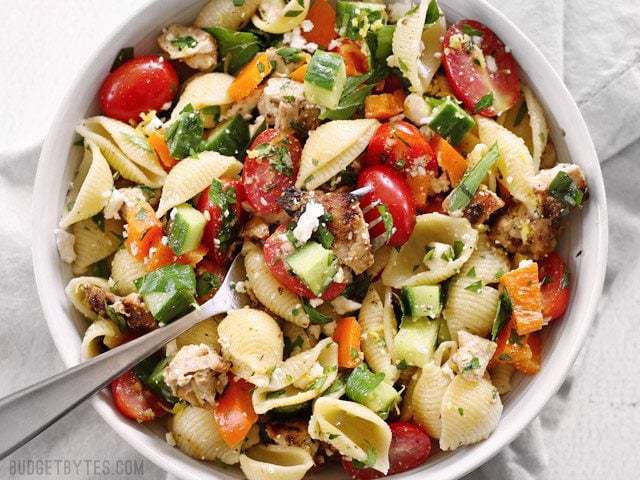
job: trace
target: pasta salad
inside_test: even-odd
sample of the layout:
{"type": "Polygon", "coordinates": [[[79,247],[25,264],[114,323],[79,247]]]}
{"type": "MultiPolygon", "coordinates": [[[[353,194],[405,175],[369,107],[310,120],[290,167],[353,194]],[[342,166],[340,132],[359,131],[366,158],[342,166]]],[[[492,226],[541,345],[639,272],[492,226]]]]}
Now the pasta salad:
{"type": "Polygon", "coordinates": [[[523,79],[509,48],[486,25],[471,19],[448,23],[436,0],[387,4],[338,0],[210,0],[191,25],[165,25],[157,41],[160,53],[136,57],[132,48],[122,48],[98,93],[100,115],[84,119],[76,129],[82,156],[56,236],[61,258],[70,265],[74,276],[65,290],[72,304],[89,322],[80,348],[87,359],[175,320],[215,296],[235,255],[242,255],[247,278],[232,287],[251,298],[249,306],[203,321],[111,383],[114,404],[125,417],[138,422],[165,422],[167,442],[193,458],[238,466],[249,480],[298,479],[329,464],[339,464],[352,479],[370,479],[407,471],[426,463],[433,450],[449,451],[487,439],[499,424],[503,399],[518,376],[535,374],[542,366],[543,328],[563,315],[568,305],[571,280],[566,264],[554,248],[567,218],[587,199],[587,181],[578,165],[558,163],[543,107],[523,79]]]}

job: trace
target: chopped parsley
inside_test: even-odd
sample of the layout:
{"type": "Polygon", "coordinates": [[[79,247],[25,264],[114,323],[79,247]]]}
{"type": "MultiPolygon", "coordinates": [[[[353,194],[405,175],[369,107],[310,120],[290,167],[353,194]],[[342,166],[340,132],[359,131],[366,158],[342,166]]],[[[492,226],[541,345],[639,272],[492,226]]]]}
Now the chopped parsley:
{"type": "Polygon", "coordinates": [[[562,289],[566,289],[570,286],[569,285],[570,278],[568,270],[565,270],[562,276],[560,283],[560,288],[562,289]]]}
{"type": "Polygon", "coordinates": [[[358,469],[369,468],[373,466],[376,462],[377,456],[375,451],[371,445],[369,445],[366,450],[366,454],[367,456],[364,462],[359,461],[353,458],[352,462],[353,466],[358,469]]]}
{"type": "Polygon", "coordinates": [[[232,0],[234,6],[239,7],[244,5],[245,1],[246,0],[232,0]]]}
{"type": "Polygon", "coordinates": [[[284,351],[286,358],[297,348],[302,348],[303,344],[303,339],[299,334],[292,342],[289,337],[285,336],[284,339],[284,351]]]}
{"type": "Polygon", "coordinates": [[[334,320],[329,316],[324,314],[315,308],[311,306],[311,304],[305,299],[303,302],[303,306],[305,313],[309,316],[310,324],[324,324],[329,323],[334,320]]]}
{"type": "Polygon", "coordinates": [[[255,155],[268,161],[271,166],[278,172],[283,174],[289,177],[293,177],[293,163],[288,146],[288,140],[286,139],[275,145],[270,143],[266,143],[259,145],[253,149],[255,155]]]}
{"type": "Polygon", "coordinates": [[[560,170],[550,184],[548,190],[550,195],[564,205],[570,207],[581,206],[584,196],[584,192],[578,188],[576,184],[568,174],[560,170]]]}
{"type": "Polygon", "coordinates": [[[193,48],[198,45],[198,41],[194,37],[190,36],[179,36],[169,42],[180,51],[186,48],[193,48]]]}
{"type": "Polygon", "coordinates": [[[481,280],[477,280],[479,281],[474,282],[464,288],[464,289],[472,292],[477,293],[483,288],[483,283],[481,280]]]}
{"type": "MultiPolygon", "coordinates": [[[[102,231],[106,231],[104,213],[100,212],[95,215],[91,217],[91,219],[96,226],[102,231]]],[[[136,214],[136,219],[140,220],[137,215],[136,214]]],[[[143,211],[144,213],[144,209],[142,209],[143,211]]]]}
{"type": "Polygon", "coordinates": [[[381,204],[376,207],[382,219],[385,230],[386,242],[390,239],[393,233],[394,224],[393,222],[393,218],[390,213],[386,205],[385,204],[381,204]]]}
{"type": "Polygon", "coordinates": [[[525,101],[522,101],[522,102],[517,112],[513,122],[513,126],[516,127],[521,123],[525,116],[528,111],[527,105],[525,101]]]}
{"type": "Polygon", "coordinates": [[[219,276],[213,273],[209,272],[205,272],[197,277],[196,282],[196,292],[199,297],[203,297],[220,288],[221,284],[221,280],[219,276]]]}
{"type": "Polygon", "coordinates": [[[333,440],[339,437],[341,435],[337,434],[329,433],[328,438],[330,439],[328,440],[333,440]]]}
{"type": "Polygon", "coordinates": [[[404,370],[409,367],[405,359],[401,359],[396,366],[398,370],[404,370]]]}
{"type": "Polygon", "coordinates": [[[482,37],[483,33],[479,30],[475,28],[468,24],[464,24],[462,27],[462,32],[472,37],[477,36],[482,37]]]}
{"type": "Polygon", "coordinates": [[[467,273],[467,277],[472,277],[472,278],[476,277],[476,272],[475,267],[472,267],[467,273]]]}
{"type": "Polygon", "coordinates": [[[458,410],[458,412],[460,416],[464,416],[464,409],[461,407],[459,407],[458,410]]]}
{"type": "Polygon", "coordinates": [[[301,62],[304,58],[300,49],[291,47],[284,47],[277,50],[276,53],[284,60],[285,64],[296,63],[301,62]]]}
{"type": "Polygon", "coordinates": [[[289,18],[296,17],[303,13],[303,10],[290,10],[284,14],[284,16],[289,18]]]}
{"type": "Polygon", "coordinates": [[[479,358],[474,356],[469,363],[463,369],[464,372],[474,370],[480,368],[480,363],[479,358]]]}
{"type": "Polygon", "coordinates": [[[509,335],[509,339],[508,339],[507,343],[514,345],[522,345],[522,337],[518,334],[516,329],[512,328],[509,335]]]}
{"type": "Polygon", "coordinates": [[[440,11],[436,0],[432,0],[429,4],[427,9],[425,21],[425,25],[429,25],[435,23],[440,17],[440,11]]]}
{"type": "Polygon", "coordinates": [[[512,303],[507,291],[505,289],[500,295],[495,317],[494,320],[491,333],[491,340],[495,342],[502,329],[506,324],[511,316],[512,310],[512,303]]]}
{"type": "Polygon", "coordinates": [[[203,150],[203,141],[204,125],[201,116],[196,112],[191,104],[188,104],[180,113],[175,123],[174,121],[164,135],[171,154],[175,159],[181,159],[192,156],[203,150]]]}
{"type": "Polygon", "coordinates": [[[459,240],[455,240],[453,244],[453,248],[454,258],[455,259],[459,258],[463,251],[465,246],[464,242],[459,240]]]}
{"type": "Polygon", "coordinates": [[[492,106],[494,101],[494,95],[492,90],[491,92],[482,97],[476,104],[475,107],[475,113],[478,113],[492,106]]]}
{"type": "Polygon", "coordinates": [[[376,83],[370,83],[371,77],[368,73],[364,75],[347,77],[338,105],[335,109],[323,109],[319,118],[322,120],[338,120],[351,119],[359,109],[363,106],[365,97],[371,93],[376,83]]]}

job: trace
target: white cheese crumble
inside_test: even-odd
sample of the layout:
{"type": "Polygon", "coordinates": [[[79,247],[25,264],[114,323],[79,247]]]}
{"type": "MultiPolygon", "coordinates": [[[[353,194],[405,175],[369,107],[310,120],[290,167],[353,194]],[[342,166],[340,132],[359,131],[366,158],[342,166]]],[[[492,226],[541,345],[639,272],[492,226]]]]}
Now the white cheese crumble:
{"type": "Polygon", "coordinates": [[[301,24],[301,28],[303,32],[309,32],[313,30],[314,26],[313,22],[311,20],[305,19],[301,24]]]}
{"type": "Polygon", "coordinates": [[[343,315],[360,309],[362,304],[351,300],[343,296],[340,296],[331,301],[331,304],[338,315],[343,315]]]}
{"type": "Polygon", "coordinates": [[[487,69],[492,73],[493,73],[497,72],[498,68],[494,57],[490,55],[486,55],[485,58],[487,69]]]}
{"type": "Polygon", "coordinates": [[[299,242],[304,243],[308,241],[313,233],[319,227],[319,219],[325,212],[323,205],[312,200],[307,203],[305,210],[298,220],[297,224],[293,231],[293,235],[299,242]]]}
{"type": "Polygon", "coordinates": [[[60,229],[56,229],[54,232],[57,246],[59,254],[62,260],[66,263],[70,264],[76,259],[76,255],[74,249],[75,239],[74,235],[64,230],[60,229]]]}
{"type": "Polygon", "coordinates": [[[315,43],[311,42],[307,42],[305,38],[301,34],[301,27],[296,27],[290,32],[288,32],[283,35],[283,43],[288,45],[293,48],[297,48],[303,50],[313,53],[319,46],[315,43]]]}
{"type": "Polygon", "coordinates": [[[167,432],[165,435],[165,439],[168,445],[174,447],[176,446],[176,442],[171,432],[167,432]]]}

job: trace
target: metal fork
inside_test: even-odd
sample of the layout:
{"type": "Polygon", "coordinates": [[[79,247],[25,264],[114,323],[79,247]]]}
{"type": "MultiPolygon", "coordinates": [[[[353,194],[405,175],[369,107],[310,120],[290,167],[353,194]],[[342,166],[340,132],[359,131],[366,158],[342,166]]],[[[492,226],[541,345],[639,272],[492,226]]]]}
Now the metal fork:
{"type": "MultiPolygon", "coordinates": [[[[373,251],[377,250],[386,244],[388,240],[388,236],[386,232],[383,232],[370,240],[373,251]]],[[[365,195],[371,192],[373,188],[370,184],[352,191],[350,194],[360,199],[365,195]]],[[[380,200],[378,198],[361,210],[365,216],[370,211],[382,204],[380,200]]],[[[383,221],[382,215],[380,215],[369,223],[367,225],[369,232],[371,233],[373,228],[383,221]]]]}
{"type": "Polygon", "coordinates": [[[231,284],[245,279],[243,262],[239,254],[234,260],[220,288],[213,298],[183,317],[127,343],[33,385],[12,394],[0,400],[0,425],[4,426],[0,439],[0,459],[4,458],[43,431],[96,392],[106,386],[114,379],[196,324],[212,316],[245,306],[249,303],[248,297],[235,291],[231,284]]]}

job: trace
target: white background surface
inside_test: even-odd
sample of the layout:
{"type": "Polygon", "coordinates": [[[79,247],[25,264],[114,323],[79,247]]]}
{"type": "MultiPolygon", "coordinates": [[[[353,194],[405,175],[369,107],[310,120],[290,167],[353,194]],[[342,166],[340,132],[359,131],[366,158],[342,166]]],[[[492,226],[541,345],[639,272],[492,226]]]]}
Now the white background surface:
{"type": "MultiPolygon", "coordinates": [[[[639,478],[640,398],[638,367],[640,356],[640,330],[637,319],[640,311],[640,258],[637,240],[640,236],[640,141],[640,2],[625,0],[537,0],[491,0],[541,47],[556,69],[561,72],[584,113],[602,160],[610,207],[610,257],[605,296],[590,339],[570,379],[540,417],[539,423],[527,435],[547,447],[533,453],[526,448],[535,443],[526,438],[505,454],[511,463],[526,465],[536,478],[623,479],[639,478]]],[[[0,253],[0,373],[0,397],[63,369],[45,325],[34,287],[29,246],[31,235],[48,235],[52,232],[31,232],[29,219],[31,191],[40,142],[51,124],[58,102],[78,69],[109,31],[141,3],[130,0],[0,0],[0,115],[0,253]]],[[[140,461],[141,457],[122,442],[87,404],[0,464],[0,478],[36,478],[40,475],[14,477],[11,473],[12,462],[34,459],[104,460],[111,462],[130,459],[140,461]]],[[[144,476],[108,475],[93,478],[162,478],[162,472],[148,461],[144,461],[144,476]]],[[[79,473],[58,478],[87,478],[89,471],[81,469],[79,473]]],[[[41,478],[57,478],[50,474],[41,478]]]]}

